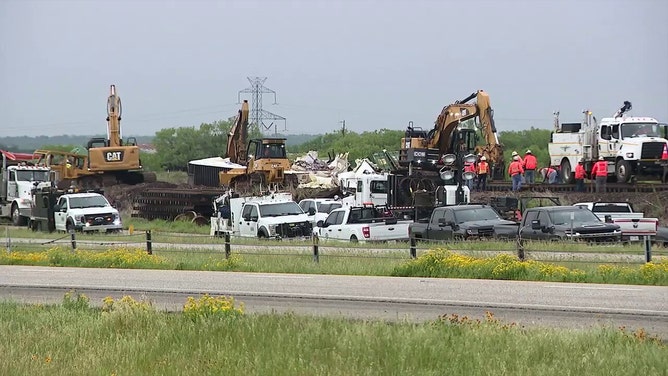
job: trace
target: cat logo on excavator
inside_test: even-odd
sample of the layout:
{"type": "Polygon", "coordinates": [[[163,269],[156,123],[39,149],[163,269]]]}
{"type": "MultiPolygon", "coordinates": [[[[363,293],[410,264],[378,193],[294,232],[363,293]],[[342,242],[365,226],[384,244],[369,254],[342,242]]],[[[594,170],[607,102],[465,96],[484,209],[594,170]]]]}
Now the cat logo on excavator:
{"type": "Polygon", "coordinates": [[[105,153],[105,160],[108,162],[121,162],[123,159],[123,151],[110,151],[105,153]]]}

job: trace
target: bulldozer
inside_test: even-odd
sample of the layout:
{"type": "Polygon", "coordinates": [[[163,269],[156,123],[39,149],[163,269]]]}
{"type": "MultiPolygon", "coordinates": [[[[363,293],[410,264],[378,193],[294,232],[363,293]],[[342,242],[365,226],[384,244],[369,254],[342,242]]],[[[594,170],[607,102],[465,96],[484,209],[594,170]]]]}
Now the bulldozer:
{"type": "Polygon", "coordinates": [[[296,175],[286,174],[291,165],[286,155],[285,138],[258,138],[247,141],[249,120],[249,106],[248,101],[244,100],[236,118],[235,122],[232,126],[228,135],[227,149],[224,157],[229,159],[230,163],[239,165],[219,172],[219,181],[221,186],[234,189],[239,192],[250,191],[255,187],[262,187],[266,185],[277,185],[296,184],[296,175]]]}
{"type": "Polygon", "coordinates": [[[134,136],[123,141],[120,124],[122,111],[121,99],[116,92],[115,85],[110,85],[110,94],[107,101],[107,137],[92,138],[88,141],[85,153],[67,152],[48,150],[35,150],[34,157],[38,162],[50,167],[56,174],[59,186],[68,186],[72,184],[85,188],[98,188],[118,184],[128,184],[133,185],[145,182],[156,182],[156,175],[152,172],[145,172],[141,164],[139,147],[134,136]]]}

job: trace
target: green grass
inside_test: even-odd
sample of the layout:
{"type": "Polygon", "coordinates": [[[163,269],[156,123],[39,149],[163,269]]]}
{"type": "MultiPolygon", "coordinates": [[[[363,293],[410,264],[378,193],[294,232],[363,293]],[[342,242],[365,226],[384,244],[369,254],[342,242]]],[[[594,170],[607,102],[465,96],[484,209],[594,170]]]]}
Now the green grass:
{"type": "Polygon", "coordinates": [[[219,375],[223,374],[258,375],[593,375],[664,375],[668,365],[668,352],[665,345],[641,331],[630,333],[611,328],[572,331],[522,328],[510,323],[501,323],[488,314],[486,320],[477,321],[446,314],[436,322],[420,323],[347,320],[342,318],[303,317],[292,314],[226,316],[193,319],[180,313],[157,312],[142,306],[106,312],[69,301],[65,306],[23,305],[10,302],[0,303],[0,374],[9,375],[219,375]]]}
{"type": "Polygon", "coordinates": [[[157,171],[156,173],[157,181],[166,182],[174,184],[183,184],[187,183],[188,176],[186,171],[157,171]]]}
{"type": "Polygon", "coordinates": [[[242,253],[235,253],[227,260],[223,251],[209,252],[175,250],[171,251],[157,251],[149,256],[144,250],[135,248],[115,248],[104,250],[79,250],[75,252],[63,247],[55,247],[48,250],[0,252],[0,265],[28,265],[152,269],[228,271],[309,274],[362,275],[457,278],[607,283],[668,286],[668,262],[612,265],[604,263],[588,263],[586,267],[568,268],[557,263],[541,262],[532,260],[521,262],[514,255],[502,254],[491,257],[474,257],[444,250],[424,252],[412,261],[405,252],[393,251],[377,254],[341,251],[323,252],[318,263],[314,262],[313,254],[306,250],[249,250],[242,253]]]}

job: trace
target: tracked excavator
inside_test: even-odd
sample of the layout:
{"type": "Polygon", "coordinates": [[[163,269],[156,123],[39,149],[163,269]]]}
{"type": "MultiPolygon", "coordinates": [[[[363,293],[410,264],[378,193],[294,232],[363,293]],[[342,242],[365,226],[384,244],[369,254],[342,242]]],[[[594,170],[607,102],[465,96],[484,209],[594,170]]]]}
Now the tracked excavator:
{"type": "Polygon", "coordinates": [[[228,135],[227,150],[225,156],[233,164],[239,165],[219,172],[219,181],[221,186],[228,188],[233,188],[238,192],[247,192],[252,191],[256,188],[262,188],[266,185],[277,185],[296,184],[296,176],[292,174],[286,174],[291,165],[287,157],[285,145],[286,138],[260,138],[247,141],[249,121],[249,106],[248,101],[244,100],[233,125],[228,135]]]}
{"type": "Polygon", "coordinates": [[[462,100],[444,107],[436,120],[434,128],[428,132],[416,127],[409,126],[402,141],[399,158],[399,164],[412,170],[439,170],[442,166],[442,155],[464,152],[484,155],[491,167],[491,179],[502,179],[504,175],[503,145],[499,141],[488,94],[481,89],[462,100]],[[481,130],[486,145],[477,145],[478,138],[476,130],[481,130]],[[467,103],[473,99],[477,99],[475,103],[467,103]]]}
{"type": "Polygon", "coordinates": [[[122,111],[121,100],[116,91],[115,85],[111,85],[107,105],[107,137],[92,138],[88,141],[85,153],[79,153],[48,150],[37,150],[33,153],[38,162],[50,167],[56,173],[59,186],[68,186],[72,184],[85,188],[97,188],[119,184],[138,184],[144,182],[156,182],[156,173],[143,171],[140,158],[140,150],[134,137],[123,140],[120,125],[122,111]]]}

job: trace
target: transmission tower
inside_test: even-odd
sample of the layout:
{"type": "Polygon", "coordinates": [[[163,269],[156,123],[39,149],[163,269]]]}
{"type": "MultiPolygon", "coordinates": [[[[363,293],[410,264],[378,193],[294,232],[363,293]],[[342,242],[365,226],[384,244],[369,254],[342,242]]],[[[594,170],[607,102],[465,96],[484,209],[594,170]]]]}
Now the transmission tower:
{"type": "Polygon", "coordinates": [[[252,94],[251,105],[251,124],[256,124],[260,130],[269,130],[274,126],[274,135],[277,135],[277,126],[274,121],[284,121],[284,131],[287,130],[286,118],[263,109],[263,93],[273,94],[274,98],[274,104],[277,104],[276,99],[276,92],[264,86],[267,77],[247,77],[248,81],[250,82],[251,86],[238,92],[238,101],[241,102],[241,94],[252,94]],[[264,124],[264,120],[271,120],[272,122],[268,125],[264,124]]]}

